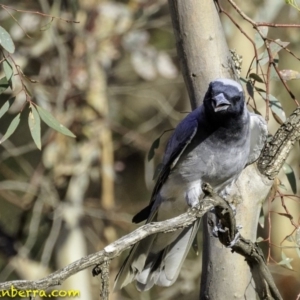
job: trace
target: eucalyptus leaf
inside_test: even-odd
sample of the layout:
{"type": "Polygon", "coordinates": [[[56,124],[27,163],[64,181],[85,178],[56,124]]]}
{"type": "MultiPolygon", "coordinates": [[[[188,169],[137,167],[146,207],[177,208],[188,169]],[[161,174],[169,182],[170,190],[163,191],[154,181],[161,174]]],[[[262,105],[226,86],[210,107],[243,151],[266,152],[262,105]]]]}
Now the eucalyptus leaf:
{"type": "Polygon", "coordinates": [[[36,109],[33,105],[30,105],[30,107],[31,111],[29,112],[28,121],[30,132],[33,139],[38,149],[41,150],[41,122],[40,117],[36,109]]]}
{"type": "Polygon", "coordinates": [[[75,138],[76,136],[68,129],[57,121],[53,116],[53,115],[41,107],[36,105],[36,108],[41,118],[48,126],[61,133],[67,136],[69,136],[75,138]]]}
{"type": "Polygon", "coordinates": [[[4,28],[0,26],[0,44],[4,49],[10,53],[14,53],[15,49],[15,46],[12,39],[10,35],[4,28]]]}
{"type": "Polygon", "coordinates": [[[282,260],[277,264],[281,265],[285,265],[287,268],[292,269],[293,269],[290,263],[293,261],[293,258],[288,258],[282,250],[281,254],[282,260]]]}
{"type": "Polygon", "coordinates": [[[7,130],[3,136],[0,141],[0,144],[4,142],[6,140],[14,133],[20,122],[20,114],[21,116],[20,112],[12,121],[9,126],[7,130]]]}
{"type": "MultiPolygon", "coordinates": [[[[260,34],[257,32],[256,31],[254,38],[255,45],[258,50],[261,46],[265,45],[264,44],[264,41],[260,34]]],[[[268,30],[269,28],[266,26],[261,26],[263,27],[259,27],[260,31],[265,39],[266,36],[267,38],[268,30]]]]}
{"type": "Polygon", "coordinates": [[[152,144],[148,153],[148,161],[149,161],[154,157],[155,153],[155,149],[157,149],[159,147],[160,141],[161,136],[155,140],[152,144]]]}
{"type": "Polygon", "coordinates": [[[1,94],[9,87],[9,83],[6,77],[4,77],[0,79],[0,94],[1,94]]]}
{"type": "Polygon", "coordinates": [[[251,78],[255,80],[256,81],[261,82],[259,83],[264,83],[263,79],[258,75],[256,73],[252,73],[248,76],[251,78]]]}
{"type": "MultiPolygon", "coordinates": [[[[282,123],[286,121],[286,115],[284,110],[281,104],[278,99],[274,96],[270,94],[269,95],[269,104],[272,111],[272,112],[276,114],[277,116],[281,121],[280,123],[282,123]]],[[[265,92],[261,92],[261,95],[264,99],[265,100],[267,99],[267,95],[265,92]]]]}
{"type": "Polygon", "coordinates": [[[48,30],[51,26],[52,25],[52,21],[49,22],[40,28],[40,31],[44,31],[48,30]]]}
{"type": "Polygon", "coordinates": [[[254,91],[252,82],[249,80],[248,82],[247,80],[246,87],[247,91],[249,95],[253,100],[254,98],[254,91]]]}
{"type": "Polygon", "coordinates": [[[285,173],[289,182],[293,192],[295,195],[297,192],[297,182],[296,177],[294,171],[290,165],[286,163],[284,163],[283,168],[283,170],[285,173]]]}
{"type": "MultiPolygon", "coordinates": [[[[274,56],[277,56],[277,53],[289,45],[289,42],[284,42],[279,39],[276,40],[276,42],[270,42],[269,47],[271,53],[275,62],[275,58],[278,59],[274,56]]],[[[259,55],[259,62],[261,66],[262,66],[269,62],[269,54],[267,50],[267,48],[264,52],[259,55]]]]}
{"type": "Polygon", "coordinates": [[[12,98],[11,98],[4,103],[0,110],[0,118],[7,112],[14,101],[15,99],[15,97],[14,97],[12,98]]]}
{"type": "Polygon", "coordinates": [[[11,80],[13,73],[13,69],[10,63],[6,60],[4,60],[3,65],[4,72],[7,80],[9,82],[11,80]]]}
{"type": "Polygon", "coordinates": [[[280,79],[273,65],[271,66],[270,75],[270,79],[273,80],[271,79],[275,80],[280,81],[280,79]]]}

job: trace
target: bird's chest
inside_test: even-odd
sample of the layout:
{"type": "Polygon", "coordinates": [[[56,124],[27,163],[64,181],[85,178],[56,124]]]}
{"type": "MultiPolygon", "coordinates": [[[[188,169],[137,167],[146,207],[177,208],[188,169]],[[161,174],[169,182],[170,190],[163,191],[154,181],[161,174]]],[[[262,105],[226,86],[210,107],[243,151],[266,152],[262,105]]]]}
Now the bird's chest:
{"type": "Polygon", "coordinates": [[[192,143],[180,162],[179,161],[178,169],[181,176],[189,181],[194,180],[201,179],[202,182],[207,182],[216,187],[233,179],[239,174],[246,165],[249,154],[249,142],[246,134],[238,139],[232,138],[222,138],[213,136],[207,139],[200,144],[192,143]]]}

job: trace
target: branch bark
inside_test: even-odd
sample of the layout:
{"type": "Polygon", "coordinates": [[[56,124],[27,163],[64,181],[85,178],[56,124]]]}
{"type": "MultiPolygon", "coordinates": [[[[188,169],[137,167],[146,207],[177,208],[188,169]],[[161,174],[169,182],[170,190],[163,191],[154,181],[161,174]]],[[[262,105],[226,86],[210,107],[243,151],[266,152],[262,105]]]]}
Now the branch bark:
{"type": "Polygon", "coordinates": [[[270,179],[274,179],[277,175],[284,163],[291,150],[294,145],[300,138],[300,108],[298,107],[289,117],[286,121],[278,130],[270,142],[266,143],[259,160],[258,165],[259,171],[270,179]]]}

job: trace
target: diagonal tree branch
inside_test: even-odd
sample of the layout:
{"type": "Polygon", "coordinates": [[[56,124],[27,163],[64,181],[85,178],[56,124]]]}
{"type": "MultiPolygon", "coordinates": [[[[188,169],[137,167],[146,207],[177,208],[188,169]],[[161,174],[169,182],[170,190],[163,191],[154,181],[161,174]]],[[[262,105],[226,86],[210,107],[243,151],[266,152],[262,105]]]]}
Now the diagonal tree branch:
{"type": "Polygon", "coordinates": [[[191,209],[187,212],[177,217],[161,222],[149,223],[140,227],[127,235],[124,236],[107,246],[102,250],[82,258],[51,274],[41,279],[33,281],[25,280],[8,281],[0,284],[0,290],[9,290],[12,285],[18,290],[35,289],[45,289],[62,284],[62,282],[72,275],[87,268],[107,262],[120,255],[121,253],[149,235],[161,232],[171,232],[181,228],[189,226],[208,211],[213,208],[214,204],[212,200],[208,201],[204,201],[199,209],[191,209]]]}

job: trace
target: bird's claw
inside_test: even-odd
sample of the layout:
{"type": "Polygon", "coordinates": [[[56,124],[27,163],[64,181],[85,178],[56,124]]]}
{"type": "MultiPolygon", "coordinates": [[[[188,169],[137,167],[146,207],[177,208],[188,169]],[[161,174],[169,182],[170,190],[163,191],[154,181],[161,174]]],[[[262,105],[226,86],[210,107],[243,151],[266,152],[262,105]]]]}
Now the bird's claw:
{"type": "Polygon", "coordinates": [[[212,233],[214,237],[218,237],[218,232],[226,233],[225,232],[227,231],[219,224],[217,225],[215,225],[212,231],[212,233]]]}
{"type": "Polygon", "coordinates": [[[241,235],[239,231],[238,231],[235,236],[233,240],[231,241],[229,245],[225,246],[228,248],[232,248],[236,243],[239,239],[240,235],[241,235]]]}

